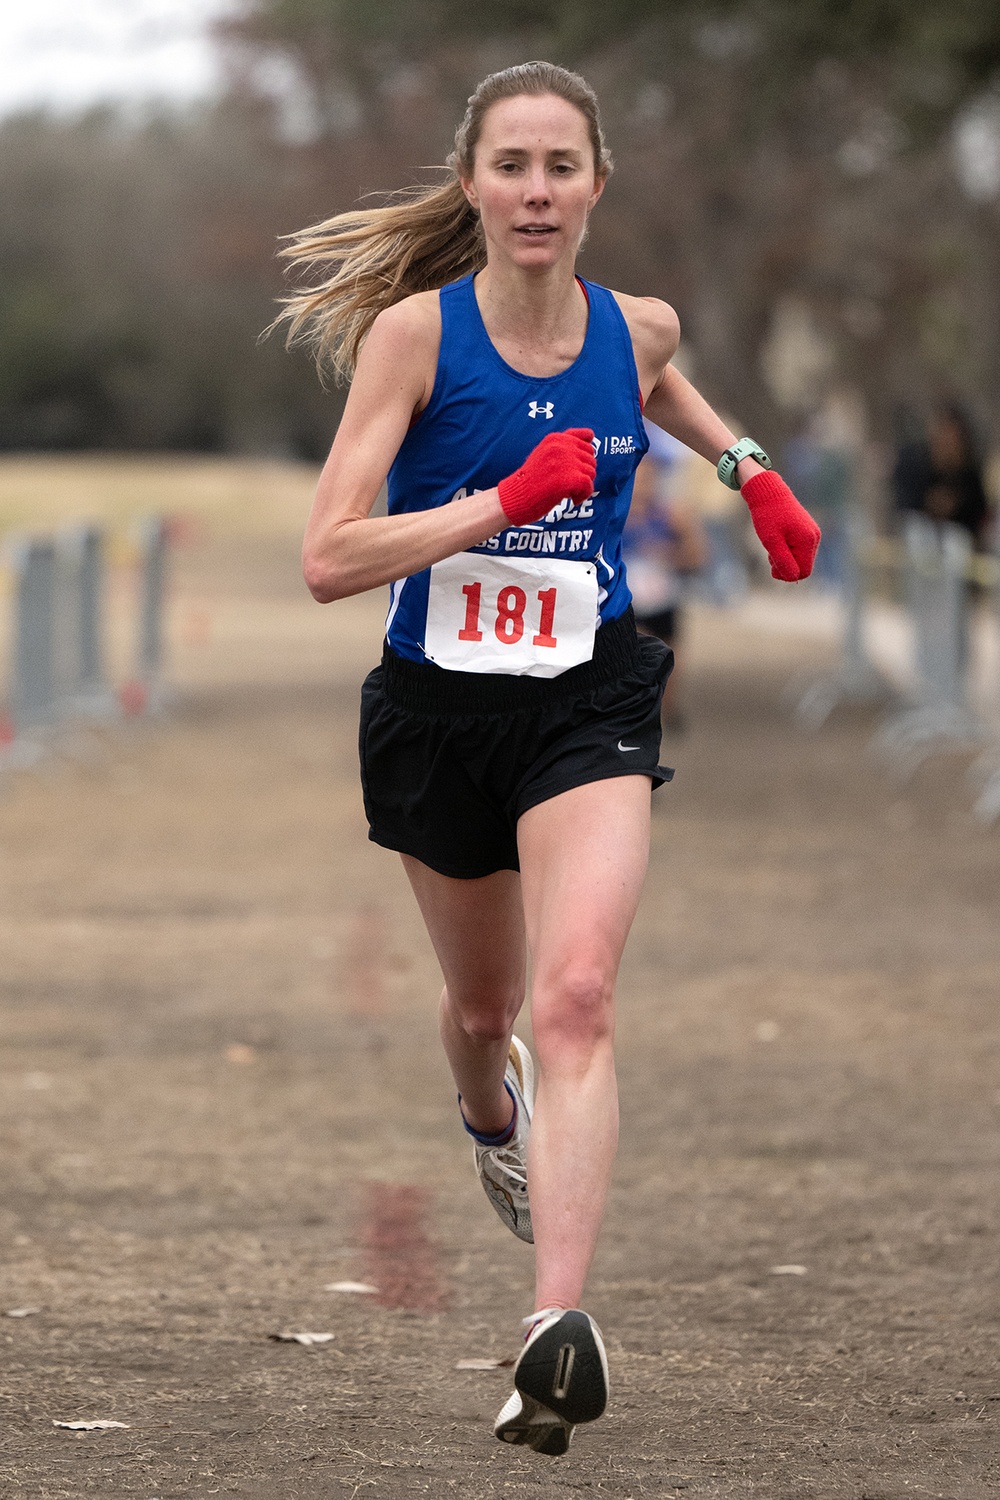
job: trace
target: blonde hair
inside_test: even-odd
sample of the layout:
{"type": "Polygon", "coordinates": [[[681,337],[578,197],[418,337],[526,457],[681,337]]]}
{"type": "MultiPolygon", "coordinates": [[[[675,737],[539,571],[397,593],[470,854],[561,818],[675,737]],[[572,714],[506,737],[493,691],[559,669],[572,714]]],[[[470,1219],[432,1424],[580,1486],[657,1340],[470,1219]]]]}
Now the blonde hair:
{"type": "Polygon", "coordinates": [[[486,252],[478,218],[465,196],[459,178],[472,176],[475,152],[487,111],[497,101],[518,96],[552,94],[576,106],[587,122],[597,178],[605,180],[614,166],[602,132],[597,97],[582,77],[554,64],[534,60],[487,76],[471,96],[445,167],[447,179],[434,187],[410,187],[389,195],[384,205],[345,212],[289,236],[290,245],[278,253],[295,268],[327,272],[325,279],[282,298],[283,310],[271,327],[288,322],[286,345],[303,344],[312,349],[320,372],[329,365],[338,381],[351,378],[363,342],[379,312],[412,294],[438,288],[486,265],[486,252]]]}

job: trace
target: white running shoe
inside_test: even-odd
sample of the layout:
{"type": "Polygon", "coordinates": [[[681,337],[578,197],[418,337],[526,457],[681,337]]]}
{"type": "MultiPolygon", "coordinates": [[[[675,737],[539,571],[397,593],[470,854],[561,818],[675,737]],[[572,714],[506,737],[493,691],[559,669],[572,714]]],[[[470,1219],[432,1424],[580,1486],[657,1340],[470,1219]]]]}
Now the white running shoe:
{"type": "Polygon", "coordinates": [[[598,1419],[606,1408],[609,1392],[607,1360],[601,1332],[595,1322],[583,1311],[554,1308],[538,1315],[514,1370],[514,1392],[499,1414],[494,1427],[495,1436],[505,1443],[525,1445],[546,1456],[559,1456],[567,1452],[576,1425],[598,1419]]]}
{"type": "Polygon", "coordinates": [[[474,1161],[484,1189],[498,1215],[517,1237],[526,1242],[533,1243],[527,1176],[527,1149],[534,1098],[533,1063],[529,1049],[514,1035],[504,1078],[514,1096],[517,1112],[516,1128],[511,1139],[503,1146],[490,1146],[474,1141],[474,1161]]]}

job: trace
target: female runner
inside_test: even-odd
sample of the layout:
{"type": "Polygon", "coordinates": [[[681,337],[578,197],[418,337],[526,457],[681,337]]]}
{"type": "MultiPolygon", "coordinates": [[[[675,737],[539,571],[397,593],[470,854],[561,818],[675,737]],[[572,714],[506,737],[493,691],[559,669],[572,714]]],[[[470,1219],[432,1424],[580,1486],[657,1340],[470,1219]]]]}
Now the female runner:
{"type": "Polygon", "coordinates": [[[391,584],[383,662],[364,682],[360,742],[363,791],[373,840],[400,853],[444,974],[440,1029],[485,1192],[513,1233],[535,1244],[537,1294],[511,1396],[495,1423],[496,1437],[554,1455],[566,1452],[574,1425],[600,1417],[608,1398],[607,1362],[598,1326],[578,1307],[602,1217],[617,1142],[618,1110],[612,1045],[615,979],[647,866],[651,790],[672,774],[659,766],[659,701],[672,659],[661,642],[637,638],[619,546],[635,469],[647,446],[642,413],[714,463],[743,492],[777,577],[796,581],[810,572],[819,532],[753,442],[737,439],[670,363],[680,337],[676,314],[661,301],[614,293],[576,277],[576,257],[611,169],[593,93],[578,75],[535,61],[490,76],[476,89],[458,131],[447,184],[401,195],[388,206],[341,215],[299,234],[286,255],[301,266],[325,268],[328,279],[287,299],[290,338],[305,338],[354,380],[305,534],[304,575],[320,603],[391,584]],[[533,959],[532,1023],[541,1076],[534,1094],[532,1056],[511,1031],[525,996],[526,951],[533,959]],[[369,515],[388,476],[388,516],[369,515]]]}

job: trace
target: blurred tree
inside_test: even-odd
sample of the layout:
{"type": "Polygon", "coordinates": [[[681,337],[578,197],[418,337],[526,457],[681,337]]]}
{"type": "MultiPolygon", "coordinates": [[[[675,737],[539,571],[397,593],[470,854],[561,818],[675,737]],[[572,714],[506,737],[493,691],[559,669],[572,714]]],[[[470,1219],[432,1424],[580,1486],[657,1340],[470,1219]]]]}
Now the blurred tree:
{"type": "MultiPolygon", "coordinates": [[[[883,428],[898,397],[918,398],[941,384],[966,389],[984,413],[1000,404],[1000,370],[988,330],[998,319],[995,215],[963,196],[953,170],[951,138],[957,114],[1000,67],[1000,6],[989,0],[763,0],[494,0],[488,8],[442,0],[249,0],[224,34],[250,55],[280,55],[307,92],[317,161],[352,156],[365,187],[389,187],[412,179],[416,161],[442,160],[465,96],[483,72],[541,54],[585,71],[600,93],[618,165],[586,252],[590,273],[628,290],[656,292],[677,304],[705,391],[772,442],[787,434],[819,392],[810,385],[790,400],[760,382],[784,309],[805,307],[813,337],[829,345],[827,382],[850,381],[862,388],[874,425],[883,428]]],[[[348,205],[329,196],[327,213],[348,205]]]]}
{"type": "Polygon", "coordinates": [[[279,229],[312,206],[302,195],[298,153],[275,137],[270,108],[259,101],[229,98],[213,108],[185,117],[165,116],[131,127],[105,109],[73,123],[34,115],[8,119],[0,129],[0,447],[125,447],[320,453],[328,443],[337,416],[304,359],[289,360],[275,345],[255,346],[260,331],[270,319],[281,279],[272,259],[279,229]]]}
{"type": "Polygon", "coordinates": [[[1000,67],[1000,10],[993,0],[874,0],[668,0],[496,0],[486,9],[462,0],[278,0],[245,0],[242,10],[219,26],[221,36],[285,54],[314,93],[317,127],[338,134],[359,115],[376,132],[384,122],[374,103],[401,70],[445,58],[458,46],[515,43],[523,57],[536,45],[573,66],[583,66],[625,48],[631,68],[661,67],[665,42],[683,65],[694,48],[722,63],[736,54],[753,67],[752,92],[768,114],[780,108],[786,85],[819,61],[839,60],[878,78],[881,92],[889,91],[889,102],[939,123],[1000,67]]]}
{"type": "Polygon", "coordinates": [[[400,186],[445,157],[468,92],[487,71],[536,55],[581,68],[599,91],[618,165],[584,253],[586,273],[628,291],[660,294],[678,306],[699,385],[768,444],[779,443],[830,385],[847,384],[862,392],[874,430],[886,430],[897,399],[919,401],[945,388],[967,398],[987,422],[1000,410],[1000,185],[980,169],[975,195],[962,189],[954,152],[956,122],[1000,120],[1000,96],[989,85],[1000,66],[1000,7],[988,0],[696,0],[493,0],[489,8],[442,0],[250,0],[220,31],[231,73],[227,95],[212,107],[130,123],[105,110],[73,122],[31,115],[0,122],[0,446],[188,447],[321,455],[334,429],[340,398],[322,393],[304,356],[286,356],[277,339],[256,345],[282,284],[274,253],[278,235],[352,205],[363,192],[400,186]]]}

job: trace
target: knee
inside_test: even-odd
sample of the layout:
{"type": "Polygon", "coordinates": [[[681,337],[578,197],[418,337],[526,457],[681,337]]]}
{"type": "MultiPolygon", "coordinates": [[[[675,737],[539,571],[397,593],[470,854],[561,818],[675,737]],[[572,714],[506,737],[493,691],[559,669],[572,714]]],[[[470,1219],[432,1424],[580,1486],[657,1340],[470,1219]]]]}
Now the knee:
{"type": "Polygon", "coordinates": [[[542,1063],[575,1054],[589,1055],[596,1047],[614,1038],[614,985],[608,975],[601,968],[577,967],[564,969],[547,982],[536,980],[533,997],[532,1018],[535,1041],[542,1063]]]}
{"type": "Polygon", "coordinates": [[[473,997],[455,997],[446,989],[442,998],[442,1004],[452,1021],[471,1043],[483,1045],[505,1040],[509,1034],[525,999],[523,986],[511,989],[482,990],[473,997]]]}

